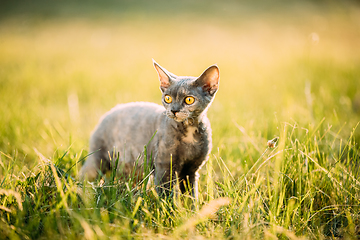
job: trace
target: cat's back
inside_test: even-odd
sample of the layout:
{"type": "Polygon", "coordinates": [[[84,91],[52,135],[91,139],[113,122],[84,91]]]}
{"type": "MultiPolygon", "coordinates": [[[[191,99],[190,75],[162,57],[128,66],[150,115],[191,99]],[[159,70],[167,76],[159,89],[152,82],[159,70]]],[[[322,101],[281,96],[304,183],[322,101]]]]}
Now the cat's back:
{"type": "Polygon", "coordinates": [[[162,112],[164,112],[164,107],[155,103],[149,102],[131,102],[129,103],[119,104],[106,113],[104,115],[100,120],[100,122],[106,119],[113,120],[119,120],[122,116],[127,118],[133,116],[133,117],[140,116],[145,117],[149,117],[157,115],[162,112]]]}
{"type": "Polygon", "coordinates": [[[127,142],[127,143],[134,142],[141,143],[149,141],[150,139],[157,129],[162,117],[164,117],[164,107],[154,103],[148,102],[131,102],[133,103],[120,104],[114,107],[101,118],[99,123],[92,134],[90,145],[99,145],[99,141],[103,143],[107,148],[127,142]]]}

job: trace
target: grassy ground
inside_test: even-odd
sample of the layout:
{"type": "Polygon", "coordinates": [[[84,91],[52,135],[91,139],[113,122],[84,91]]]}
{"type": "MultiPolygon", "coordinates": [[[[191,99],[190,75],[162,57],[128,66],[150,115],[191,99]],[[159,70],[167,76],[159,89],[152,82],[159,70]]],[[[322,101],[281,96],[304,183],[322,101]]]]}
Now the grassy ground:
{"type": "Polygon", "coordinates": [[[172,2],[158,0],[153,2],[146,1],[66,2],[3,2],[0,13],[0,239],[68,238],[105,239],[111,238],[218,239],[311,239],[336,238],[357,239],[360,235],[360,146],[360,6],[351,2],[278,2],[198,1],[172,2]],[[147,179],[136,185],[132,179],[120,182],[115,178],[101,186],[83,187],[76,181],[81,162],[87,154],[89,136],[101,115],[118,103],[134,101],[148,101],[160,103],[157,75],[152,66],[152,58],[175,74],[197,76],[207,67],[215,63],[221,68],[220,89],[208,113],[213,129],[213,150],[208,163],[201,171],[199,202],[194,204],[188,196],[179,196],[168,199],[160,199],[151,187],[146,188],[147,179]],[[275,137],[281,137],[275,148],[267,148],[267,141],[275,137]]]}

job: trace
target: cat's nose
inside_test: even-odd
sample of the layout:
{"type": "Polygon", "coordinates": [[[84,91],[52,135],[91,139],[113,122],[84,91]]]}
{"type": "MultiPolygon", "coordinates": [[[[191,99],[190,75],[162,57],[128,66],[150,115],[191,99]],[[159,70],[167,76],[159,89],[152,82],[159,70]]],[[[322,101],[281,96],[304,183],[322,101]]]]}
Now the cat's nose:
{"type": "Polygon", "coordinates": [[[176,117],[176,113],[180,112],[177,110],[171,110],[171,111],[176,117]]]}

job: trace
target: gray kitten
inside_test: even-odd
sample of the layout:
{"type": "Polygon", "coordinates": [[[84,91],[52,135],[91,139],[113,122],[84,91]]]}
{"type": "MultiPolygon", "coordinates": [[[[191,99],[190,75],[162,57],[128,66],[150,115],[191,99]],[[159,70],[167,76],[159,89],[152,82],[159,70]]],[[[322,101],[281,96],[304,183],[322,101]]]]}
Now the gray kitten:
{"type": "Polygon", "coordinates": [[[197,197],[197,181],[199,177],[198,171],[207,159],[212,147],[211,128],[210,123],[206,115],[208,109],[214,98],[219,86],[219,68],[214,65],[205,70],[200,77],[189,77],[177,76],[169,72],[154,61],[154,66],[159,76],[162,95],[162,106],[147,102],[137,102],[118,105],[104,115],[92,135],[90,141],[90,150],[93,154],[89,156],[80,172],[80,179],[95,180],[98,175],[99,169],[103,174],[113,167],[115,160],[110,160],[110,156],[119,156],[119,169],[124,175],[129,175],[134,168],[136,160],[138,163],[136,171],[142,171],[142,165],[145,157],[148,159],[152,156],[151,162],[154,169],[155,183],[158,193],[162,189],[169,189],[171,180],[178,176],[181,191],[185,192],[186,186],[190,186],[195,197],[197,197]],[[148,142],[147,156],[144,156],[144,147],[148,142]]]}

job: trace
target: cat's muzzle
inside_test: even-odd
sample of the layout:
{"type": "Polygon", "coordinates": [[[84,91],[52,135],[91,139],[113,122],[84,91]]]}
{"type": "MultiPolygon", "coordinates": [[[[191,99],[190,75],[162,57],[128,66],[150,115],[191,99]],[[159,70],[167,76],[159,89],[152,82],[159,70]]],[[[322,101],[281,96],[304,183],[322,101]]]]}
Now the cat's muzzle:
{"type": "Polygon", "coordinates": [[[174,112],[170,111],[165,115],[170,118],[176,121],[177,122],[183,122],[189,117],[188,114],[184,113],[180,111],[181,112],[174,112]]]}

